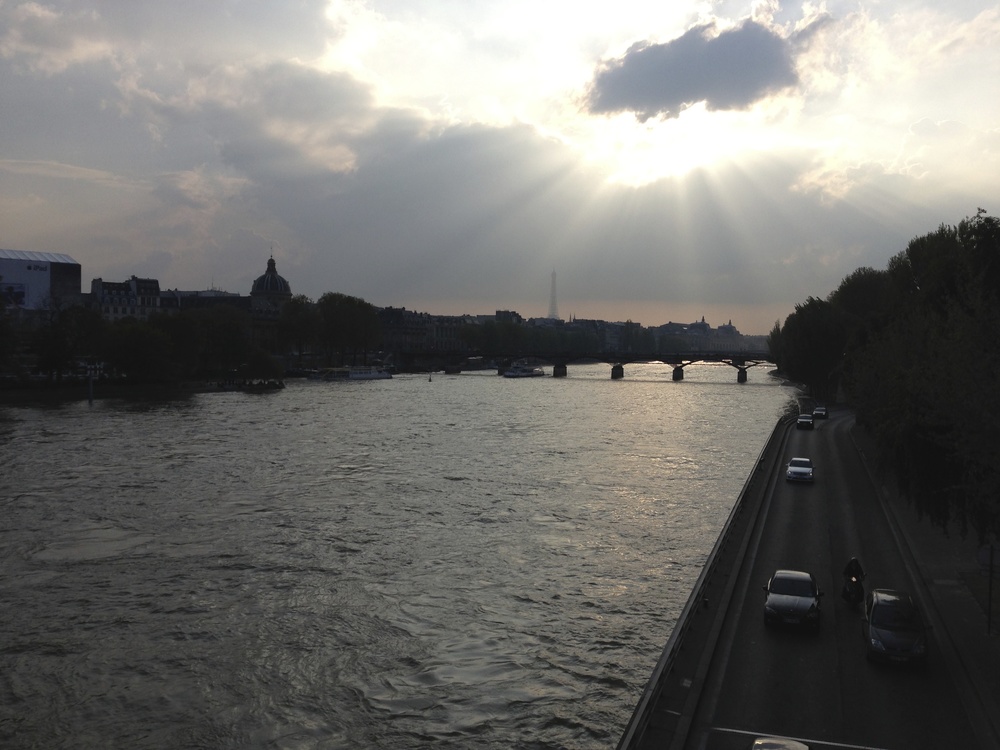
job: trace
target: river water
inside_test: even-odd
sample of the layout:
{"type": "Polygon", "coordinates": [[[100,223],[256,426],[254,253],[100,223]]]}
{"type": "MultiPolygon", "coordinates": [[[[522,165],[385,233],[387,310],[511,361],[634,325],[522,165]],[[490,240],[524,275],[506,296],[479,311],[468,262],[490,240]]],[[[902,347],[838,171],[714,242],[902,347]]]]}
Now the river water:
{"type": "Polygon", "coordinates": [[[0,742],[3,748],[609,748],[617,742],[725,519],[777,419],[796,394],[756,367],[744,385],[730,366],[690,365],[682,382],[672,382],[670,366],[630,365],[623,380],[611,380],[609,365],[570,366],[567,378],[507,379],[488,373],[412,376],[369,382],[290,382],[284,391],[261,394],[219,392],[154,403],[96,399],[42,408],[0,406],[0,742]]]}

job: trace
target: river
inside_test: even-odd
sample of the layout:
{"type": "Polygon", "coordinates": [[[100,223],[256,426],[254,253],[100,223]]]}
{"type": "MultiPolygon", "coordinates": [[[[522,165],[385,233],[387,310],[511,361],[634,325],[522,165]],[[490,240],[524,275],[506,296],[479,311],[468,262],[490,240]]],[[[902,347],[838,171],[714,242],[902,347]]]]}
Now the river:
{"type": "Polygon", "coordinates": [[[627,365],[623,380],[611,380],[609,365],[570,366],[567,378],[504,379],[492,373],[409,375],[369,382],[291,381],[283,391],[260,394],[221,391],[154,403],[99,399],[45,407],[0,406],[0,746],[7,748],[609,748],[617,742],[711,548],[765,441],[795,392],[755,367],[744,385],[726,365],[691,365],[678,383],[667,365],[627,365]]]}

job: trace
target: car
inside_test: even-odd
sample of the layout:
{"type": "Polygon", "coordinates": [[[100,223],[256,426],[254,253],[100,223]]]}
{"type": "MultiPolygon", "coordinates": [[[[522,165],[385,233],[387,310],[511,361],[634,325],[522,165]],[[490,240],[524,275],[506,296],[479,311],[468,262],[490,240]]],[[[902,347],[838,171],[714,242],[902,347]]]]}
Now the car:
{"type": "Polygon", "coordinates": [[[897,663],[922,663],[926,661],[928,650],[927,628],[919,610],[909,593],[897,590],[880,588],[871,590],[866,598],[863,631],[868,661],[885,661],[897,663]]]}
{"type": "Polygon", "coordinates": [[[798,415],[796,425],[797,429],[813,429],[814,425],[814,418],[812,414],[806,413],[798,415]]]}
{"type": "Polygon", "coordinates": [[[814,407],[812,414],[815,419],[824,419],[828,418],[828,411],[826,406],[820,405],[814,407]]]}
{"type": "Polygon", "coordinates": [[[814,468],[812,460],[806,457],[792,457],[786,467],[786,481],[793,482],[812,482],[814,479],[814,468]]]}
{"type": "Polygon", "coordinates": [[[789,738],[779,737],[760,737],[755,739],[749,750],[809,750],[809,746],[804,743],[789,738]]]}
{"type": "Polygon", "coordinates": [[[763,589],[765,593],[764,610],[765,625],[786,625],[818,628],[820,624],[820,599],[824,594],[818,587],[812,574],[803,571],[780,569],[775,571],[763,589]]]}

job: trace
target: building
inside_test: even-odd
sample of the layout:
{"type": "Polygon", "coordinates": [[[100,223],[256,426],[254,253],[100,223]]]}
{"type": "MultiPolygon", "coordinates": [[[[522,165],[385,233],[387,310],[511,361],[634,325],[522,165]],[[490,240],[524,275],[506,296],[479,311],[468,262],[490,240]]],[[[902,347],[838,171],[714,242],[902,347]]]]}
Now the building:
{"type": "Polygon", "coordinates": [[[293,298],[289,282],[277,273],[275,260],[273,256],[268,260],[266,272],[257,278],[253,283],[250,295],[252,301],[251,308],[256,314],[273,315],[277,316],[285,302],[293,298]]]}
{"type": "Polygon", "coordinates": [[[293,297],[289,283],[277,273],[274,257],[268,260],[266,271],[254,281],[249,296],[213,289],[202,291],[160,290],[159,280],[133,277],[121,282],[111,282],[98,278],[92,280],[88,306],[98,311],[103,319],[111,322],[128,318],[146,322],[154,314],[175,314],[182,311],[208,308],[223,305],[247,312],[251,319],[253,340],[270,351],[275,351],[278,343],[277,326],[282,306],[293,297]]]}
{"type": "Polygon", "coordinates": [[[9,310],[30,312],[53,311],[80,304],[82,300],[81,287],[81,265],[68,255],[53,253],[6,250],[0,249],[0,293],[5,307],[9,310]]]}
{"type": "Polygon", "coordinates": [[[102,278],[93,279],[91,283],[91,303],[94,309],[98,310],[105,320],[114,321],[129,317],[146,322],[151,315],[162,311],[161,294],[158,279],[141,279],[133,275],[129,280],[122,282],[105,282],[102,278]]]}

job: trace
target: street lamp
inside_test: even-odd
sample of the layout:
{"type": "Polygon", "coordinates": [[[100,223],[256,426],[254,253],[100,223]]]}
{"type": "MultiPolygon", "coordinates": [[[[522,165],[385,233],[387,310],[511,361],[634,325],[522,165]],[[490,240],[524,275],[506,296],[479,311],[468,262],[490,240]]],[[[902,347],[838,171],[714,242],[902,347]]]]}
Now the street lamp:
{"type": "Polygon", "coordinates": [[[102,363],[96,363],[92,362],[87,365],[88,379],[88,403],[93,404],[93,385],[95,377],[100,377],[103,367],[102,363]]]}

